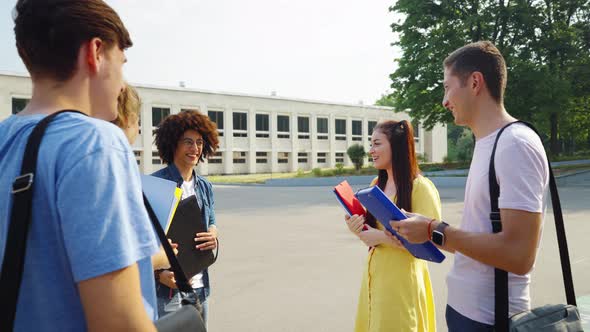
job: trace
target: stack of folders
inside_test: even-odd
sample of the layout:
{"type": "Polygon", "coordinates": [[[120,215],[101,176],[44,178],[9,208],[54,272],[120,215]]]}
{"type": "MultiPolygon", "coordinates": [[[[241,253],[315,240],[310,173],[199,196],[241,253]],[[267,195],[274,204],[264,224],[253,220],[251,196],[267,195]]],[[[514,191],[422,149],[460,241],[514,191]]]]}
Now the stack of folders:
{"type": "Polygon", "coordinates": [[[359,190],[356,194],[352,194],[352,190],[346,180],[334,188],[337,197],[340,202],[345,208],[349,214],[353,211],[348,209],[350,209],[351,204],[346,204],[347,200],[350,201],[350,195],[354,198],[363,206],[381,223],[383,227],[396,236],[404,246],[414,257],[425,260],[438,263],[442,262],[445,258],[444,254],[429,241],[419,244],[410,243],[396,232],[391,226],[389,222],[392,220],[403,220],[407,218],[401,211],[383,192],[378,186],[375,186],[359,190]],[[346,200],[344,200],[341,193],[346,193],[346,200]]]}
{"type": "Polygon", "coordinates": [[[141,175],[142,185],[142,189],[145,195],[152,207],[162,227],[167,234],[182,194],[182,190],[178,188],[175,182],[148,175],[141,175]]]}
{"type": "MultiPolygon", "coordinates": [[[[366,215],[366,211],[358,199],[354,196],[354,192],[348,182],[346,180],[334,187],[334,192],[337,198],[337,199],[346,211],[349,216],[356,215],[366,215]]],[[[367,229],[366,225],[362,228],[365,230],[367,229]]]]}

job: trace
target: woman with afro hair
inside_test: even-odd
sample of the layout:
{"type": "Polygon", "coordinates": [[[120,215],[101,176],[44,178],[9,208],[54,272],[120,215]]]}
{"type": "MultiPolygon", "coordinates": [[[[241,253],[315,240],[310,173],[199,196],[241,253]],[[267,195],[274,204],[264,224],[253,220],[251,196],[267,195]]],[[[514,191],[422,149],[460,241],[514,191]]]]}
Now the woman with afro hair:
{"type": "MultiPolygon", "coordinates": [[[[217,127],[207,116],[193,110],[185,110],[177,114],[170,115],[163,120],[155,132],[155,142],[161,159],[168,166],[151,175],[176,182],[178,187],[182,189],[182,200],[196,195],[201,212],[201,219],[206,225],[207,232],[197,233],[195,239],[195,246],[197,250],[211,250],[216,248],[218,234],[215,217],[213,192],[211,183],[206,179],[195,172],[194,167],[214,153],[219,145],[217,127]]],[[[160,317],[170,312],[180,308],[180,295],[175,285],[173,272],[168,270],[156,270],[158,309],[160,317]]],[[[210,287],[208,271],[206,269],[189,280],[203,307],[203,320],[207,323],[208,308],[207,299],[210,293],[210,287]]]]}

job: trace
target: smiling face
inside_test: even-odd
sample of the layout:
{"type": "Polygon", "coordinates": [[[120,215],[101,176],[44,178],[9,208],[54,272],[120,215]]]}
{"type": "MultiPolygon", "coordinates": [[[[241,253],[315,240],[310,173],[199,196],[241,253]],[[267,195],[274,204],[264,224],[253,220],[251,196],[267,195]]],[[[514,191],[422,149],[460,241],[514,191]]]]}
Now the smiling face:
{"type": "Polygon", "coordinates": [[[197,165],[200,157],[203,150],[204,144],[203,138],[201,134],[194,130],[186,130],[183,134],[177,143],[174,155],[174,164],[179,168],[186,168],[193,167],[197,165]]]}
{"type": "Polygon", "coordinates": [[[385,134],[379,130],[374,130],[371,139],[371,147],[369,152],[373,160],[374,168],[381,170],[386,170],[392,167],[392,155],[390,142],[385,134]]]}
{"type": "Polygon", "coordinates": [[[464,126],[470,124],[472,119],[472,112],[473,98],[469,88],[471,78],[469,76],[464,83],[461,78],[451,72],[453,71],[447,67],[444,68],[444,79],[443,83],[445,92],[442,104],[446,108],[451,111],[455,121],[455,124],[464,126]]]}

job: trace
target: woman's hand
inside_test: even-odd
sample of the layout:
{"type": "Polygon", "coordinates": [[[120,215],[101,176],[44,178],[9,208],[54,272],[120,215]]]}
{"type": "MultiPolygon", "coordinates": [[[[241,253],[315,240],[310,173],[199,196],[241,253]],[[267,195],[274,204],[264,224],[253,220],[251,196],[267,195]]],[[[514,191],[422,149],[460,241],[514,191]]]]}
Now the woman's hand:
{"type": "Polygon", "coordinates": [[[196,238],[193,240],[196,242],[203,242],[200,244],[196,245],[196,248],[202,250],[202,251],[215,249],[217,246],[217,228],[215,227],[210,227],[207,232],[200,233],[196,233],[196,238]]]}
{"type": "Polygon", "coordinates": [[[353,234],[358,235],[363,229],[365,220],[364,216],[360,215],[356,215],[350,216],[346,215],[345,218],[346,223],[349,229],[353,234]]]}
{"type": "Polygon", "coordinates": [[[367,230],[360,232],[358,236],[368,247],[374,247],[381,244],[389,245],[393,247],[400,248],[404,248],[400,241],[394,236],[391,238],[387,236],[388,231],[383,231],[372,227],[368,225],[366,225],[367,230]]]}
{"type": "Polygon", "coordinates": [[[159,282],[166,286],[170,288],[175,289],[177,288],[175,279],[174,272],[168,270],[164,270],[160,272],[159,278],[159,282]]]}

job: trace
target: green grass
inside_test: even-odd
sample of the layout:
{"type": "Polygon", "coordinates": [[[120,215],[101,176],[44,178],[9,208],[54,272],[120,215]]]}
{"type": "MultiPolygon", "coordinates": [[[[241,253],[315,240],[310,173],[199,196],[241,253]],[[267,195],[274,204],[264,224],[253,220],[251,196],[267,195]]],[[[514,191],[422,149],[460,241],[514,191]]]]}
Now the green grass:
{"type": "Polygon", "coordinates": [[[297,173],[261,173],[259,174],[230,175],[215,175],[207,176],[208,180],[215,183],[222,183],[231,184],[235,183],[244,184],[259,184],[271,179],[290,178],[296,177],[297,173]]]}
{"type": "MultiPolygon", "coordinates": [[[[212,175],[207,177],[211,182],[221,184],[262,184],[271,179],[304,178],[342,176],[377,175],[377,170],[371,166],[363,168],[357,172],[353,167],[349,167],[317,170],[313,171],[302,171],[286,173],[267,173],[255,174],[233,175],[212,175]]],[[[440,164],[424,164],[420,165],[421,172],[429,172],[443,170],[466,169],[469,167],[469,163],[442,163],[440,164]]],[[[581,171],[590,170],[590,165],[563,165],[565,166],[554,167],[554,172],[556,176],[575,173],[581,171]]],[[[462,175],[448,175],[451,176],[464,176],[462,175]]]]}

